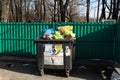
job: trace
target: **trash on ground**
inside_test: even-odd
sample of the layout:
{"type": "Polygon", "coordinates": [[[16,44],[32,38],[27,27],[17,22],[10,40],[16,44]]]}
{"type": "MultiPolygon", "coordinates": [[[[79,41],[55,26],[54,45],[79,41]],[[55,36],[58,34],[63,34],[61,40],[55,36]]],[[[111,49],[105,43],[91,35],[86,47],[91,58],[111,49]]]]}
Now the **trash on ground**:
{"type": "Polygon", "coordinates": [[[83,66],[79,66],[79,69],[87,69],[87,67],[83,66]]]}
{"type": "Polygon", "coordinates": [[[111,76],[111,79],[109,80],[120,80],[120,74],[114,71],[113,72],[111,76]]]}

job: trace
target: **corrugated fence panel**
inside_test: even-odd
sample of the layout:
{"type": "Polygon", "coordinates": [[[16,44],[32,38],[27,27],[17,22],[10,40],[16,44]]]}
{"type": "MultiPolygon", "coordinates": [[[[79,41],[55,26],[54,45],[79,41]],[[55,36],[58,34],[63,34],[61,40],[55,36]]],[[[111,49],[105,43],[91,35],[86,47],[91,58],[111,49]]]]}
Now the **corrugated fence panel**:
{"type": "Polygon", "coordinates": [[[117,60],[120,64],[120,23],[117,23],[116,26],[117,26],[117,30],[116,41],[115,49],[116,55],[115,54],[116,58],[115,56],[116,62],[117,60]]]}
{"type": "Polygon", "coordinates": [[[73,28],[75,28],[74,31],[76,31],[77,36],[76,53],[76,57],[81,58],[93,58],[108,59],[112,59],[114,55],[113,52],[113,44],[114,40],[113,42],[114,34],[114,28],[112,22],[111,24],[109,23],[84,23],[86,24],[82,23],[80,24],[76,24],[78,25],[73,28]]]}
{"type": "Polygon", "coordinates": [[[77,39],[76,51],[76,57],[81,58],[105,58],[109,59],[113,58],[114,54],[113,53],[113,43],[114,31],[113,23],[95,23],[77,22],[36,22],[30,23],[18,22],[10,22],[6,23],[2,22],[0,24],[0,54],[3,55],[19,55],[17,56],[26,55],[30,56],[32,55],[36,55],[36,47],[34,43],[34,41],[40,34],[41,36],[41,31],[44,29],[52,28],[56,28],[57,26],[64,25],[72,25],[74,26],[73,30],[76,35],[77,39]]]}

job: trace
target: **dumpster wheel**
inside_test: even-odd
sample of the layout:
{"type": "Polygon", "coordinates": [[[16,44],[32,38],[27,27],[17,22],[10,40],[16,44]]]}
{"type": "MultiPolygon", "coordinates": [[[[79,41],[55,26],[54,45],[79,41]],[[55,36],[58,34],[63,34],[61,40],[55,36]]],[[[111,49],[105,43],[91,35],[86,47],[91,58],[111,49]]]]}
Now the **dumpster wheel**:
{"type": "Polygon", "coordinates": [[[69,73],[71,71],[67,70],[66,71],[66,76],[69,77],[70,76],[69,73]]]}
{"type": "Polygon", "coordinates": [[[44,70],[42,69],[40,69],[40,75],[43,76],[44,76],[44,70]]]}

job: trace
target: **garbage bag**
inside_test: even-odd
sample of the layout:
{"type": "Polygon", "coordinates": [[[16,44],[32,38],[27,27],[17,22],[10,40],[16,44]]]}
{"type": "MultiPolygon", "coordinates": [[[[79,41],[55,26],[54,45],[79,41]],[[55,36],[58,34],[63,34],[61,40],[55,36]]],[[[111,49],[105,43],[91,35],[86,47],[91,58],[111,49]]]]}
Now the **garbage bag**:
{"type": "Polygon", "coordinates": [[[111,76],[111,79],[109,80],[120,80],[120,74],[119,74],[116,72],[114,70],[111,76]]]}
{"type": "Polygon", "coordinates": [[[43,29],[42,34],[43,36],[43,34],[50,35],[48,34],[53,34],[55,30],[52,28],[50,29],[43,29]]]}

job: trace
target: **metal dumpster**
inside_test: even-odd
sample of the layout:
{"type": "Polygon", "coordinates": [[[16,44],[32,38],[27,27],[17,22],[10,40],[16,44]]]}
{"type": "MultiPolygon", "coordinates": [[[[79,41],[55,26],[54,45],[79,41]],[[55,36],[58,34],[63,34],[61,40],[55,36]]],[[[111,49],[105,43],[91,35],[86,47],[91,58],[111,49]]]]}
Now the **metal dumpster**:
{"type": "Polygon", "coordinates": [[[37,46],[37,61],[39,62],[37,62],[39,70],[41,75],[44,75],[44,69],[60,69],[65,70],[67,77],[69,77],[69,73],[72,68],[72,53],[73,41],[71,40],[66,40],[68,41],[64,40],[48,40],[39,39],[35,40],[35,42],[37,46]]]}

